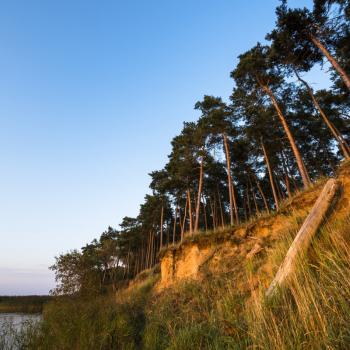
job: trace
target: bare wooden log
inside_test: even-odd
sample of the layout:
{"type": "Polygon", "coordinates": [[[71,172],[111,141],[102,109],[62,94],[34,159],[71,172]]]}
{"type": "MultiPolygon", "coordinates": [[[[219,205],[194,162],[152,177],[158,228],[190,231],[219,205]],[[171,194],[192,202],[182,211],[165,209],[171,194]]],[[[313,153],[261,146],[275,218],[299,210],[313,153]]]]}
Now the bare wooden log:
{"type": "Polygon", "coordinates": [[[308,248],[314,235],[317,231],[322,223],[330,207],[340,185],[339,182],[334,179],[327,180],[327,182],[308,216],[299,231],[289,249],[284,260],[277,273],[274,279],[270,285],[266,293],[266,297],[270,297],[274,295],[278,287],[282,285],[294,271],[298,259],[308,248]]]}

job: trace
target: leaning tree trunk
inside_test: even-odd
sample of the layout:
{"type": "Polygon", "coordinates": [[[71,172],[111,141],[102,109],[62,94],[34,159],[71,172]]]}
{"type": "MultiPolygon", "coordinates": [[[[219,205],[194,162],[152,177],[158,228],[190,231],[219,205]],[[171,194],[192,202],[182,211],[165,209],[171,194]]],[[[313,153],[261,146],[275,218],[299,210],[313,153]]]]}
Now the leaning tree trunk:
{"type": "Polygon", "coordinates": [[[345,71],[331,54],[328,50],[321,42],[319,39],[312,35],[309,36],[311,40],[315,45],[326,57],[333,67],[339,74],[347,87],[350,91],[350,79],[346,72],[345,71]]]}
{"type": "Polygon", "coordinates": [[[306,81],[301,78],[297,71],[298,70],[294,70],[296,76],[299,81],[304,85],[314,104],[324,121],[337,141],[341,149],[343,154],[346,159],[350,159],[350,148],[346,141],[343,137],[339,131],[329,119],[328,117],[323,110],[320,105],[314,94],[312,89],[306,81]]]}
{"type": "Polygon", "coordinates": [[[194,231],[196,232],[198,231],[199,223],[200,206],[201,202],[201,198],[203,182],[203,161],[204,157],[203,156],[201,157],[200,166],[199,184],[198,189],[198,194],[196,206],[195,221],[194,231]]]}
{"type": "Polygon", "coordinates": [[[236,224],[240,223],[239,222],[238,211],[236,199],[233,184],[231,177],[231,168],[230,153],[228,145],[227,135],[224,132],[223,136],[223,140],[225,152],[227,166],[228,186],[229,190],[230,210],[230,222],[231,226],[235,224],[234,223],[233,208],[234,208],[236,220],[236,224]]]}
{"type": "Polygon", "coordinates": [[[267,152],[264,144],[262,140],[261,143],[261,144],[264,155],[265,161],[269,176],[270,183],[274,199],[276,207],[276,210],[279,210],[279,202],[278,198],[275,184],[271,167],[267,152]]]}
{"type": "Polygon", "coordinates": [[[274,279],[266,292],[266,297],[272,297],[276,292],[279,286],[282,286],[289,277],[295,270],[297,263],[300,258],[307,250],[313,237],[322,223],[341,184],[336,179],[329,179],[327,182],[308,216],[296,236],[287,253],[285,258],[278,271],[274,279]]]}
{"type": "Polygon", "coordinates": [[[280,107],[273,93],[269,87],[265,84],[259,82],[260,85],[270,98],[275,109],[278,115],[282,125],[289,140],[292,149],[295,156],[300,174],[305,188],[308,188],[311,182],[306,168],[292,134],[284,116],[280,107]]]}

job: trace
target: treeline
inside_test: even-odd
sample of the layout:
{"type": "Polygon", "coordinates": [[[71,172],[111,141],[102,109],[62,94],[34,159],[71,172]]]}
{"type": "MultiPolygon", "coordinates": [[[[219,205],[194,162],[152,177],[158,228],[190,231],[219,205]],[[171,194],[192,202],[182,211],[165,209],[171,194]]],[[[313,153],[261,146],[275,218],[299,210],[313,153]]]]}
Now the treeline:
{"type": "Polygon", "coordinates": [[[15,312],[26,313],[41,313],[43,309],[44,304],[48,303],[52,298],[49,296],[33,295],[28,296],[0,296],[0,313],[11,313],[15,312]]]}
{"type": "Polygon", "coordinates": [[[268,44],[258,44],[238,57],[240,61],[231,73],[234,83],[232,93],[227,104],[220,97],[206,96],[195,104],[195,109],[201,113],[197,122],[184,123],[181,133],[171,141],[172,150],[163,169],[150,173],[152,195],[147,195],[136,218],[125,217],[117,230],[110,228],[97,240],[77,251],[58,256],[53,267],[58,284],[56,294],[67,294],[99,292],[109,287],[115,289],[121,281],[133,277],[141,271],[152,267],[158,262],[158,252],[164,247],[182,241],[186,236],[198,231],[206,231],[229,225],[237,225],[253,216],[279,209],[280,203],[298,189],[308,187],[316,177],[332,175],[340,159],[350,159],[348,130],[350,114],[350,0],[314,0],[313,9],[301,8],[291,9],[284,0],[276,10],[276,26],[266,37],[268,44]],[[330,89],[314,90],[306,74],[315,66],[323,66],[327,61],[329,66],[332,85],[330,89]]]}

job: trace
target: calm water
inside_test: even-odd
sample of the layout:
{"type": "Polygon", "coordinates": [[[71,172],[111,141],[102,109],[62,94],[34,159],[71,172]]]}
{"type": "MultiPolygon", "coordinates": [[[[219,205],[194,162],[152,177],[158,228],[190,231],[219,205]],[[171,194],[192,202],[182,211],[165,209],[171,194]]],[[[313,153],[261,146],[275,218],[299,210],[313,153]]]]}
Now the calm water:
{"type": "Polygon", "coordinates": [[[14,346],[13,335],[13,330],[19,331],[26,326],[26,323],[31,322],[38,322],[41,318],[41,314],[34,314],[12,313],[0,313],[0,346],[1,350],[5,350],[9,349],[13,350],[17,348],[14,346]]]}

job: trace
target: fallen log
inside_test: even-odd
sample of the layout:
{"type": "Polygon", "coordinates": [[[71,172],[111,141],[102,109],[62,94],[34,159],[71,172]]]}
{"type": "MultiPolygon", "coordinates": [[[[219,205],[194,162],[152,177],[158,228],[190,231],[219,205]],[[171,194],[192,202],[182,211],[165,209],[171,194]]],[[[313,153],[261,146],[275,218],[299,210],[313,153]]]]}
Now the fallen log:
{"type": "Polygon", "coordinates": [[[270,285],[266,293],[266,297],[270,298],[275,294],[277,290],[288,278],[294,271],[299,257],[307,251],[313,237],[322,223],[340,186],[339,182],[334,179],[327,180],[327,182],[308,216],[299,231],[289,249],[284,260],[277,273],[274,279],[270,285]]]}

